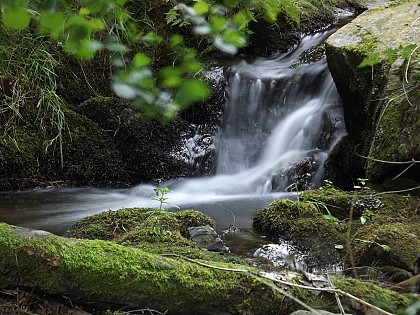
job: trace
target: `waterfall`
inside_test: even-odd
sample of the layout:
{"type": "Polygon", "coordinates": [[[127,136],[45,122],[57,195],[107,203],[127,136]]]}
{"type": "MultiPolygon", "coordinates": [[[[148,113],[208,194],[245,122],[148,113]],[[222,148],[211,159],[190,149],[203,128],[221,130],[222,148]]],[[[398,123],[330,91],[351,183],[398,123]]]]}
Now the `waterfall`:
{"type": "MultiPolygon", "coordinates": [[[[300,189],[318,185],[322,176],[322,166],[330,150],[345,132],[341,103],[330,74],[320,44],[334,29],[304,37],[298,47],[292,51],[269,58],[260,58],[251,63],[243,61],[235,63],[225,73],[227,85],[227,98],[219,132],[215,134],[204,125],[195,125],[196,133],[194,137],[185,141],[184,148],[188,163],[197,163],[208,148],[216,153],[216,175],[161,183],[173,190],[168,196],[170,203],[185,209],[197,209],[214,218],[219,227],[225,227],[233,222],[240,228],[252,228],[251,217],[255,210],[265,207],[273,200],[290,196],[283,189],[292,183],[299,183],[300,189]],[[206,143],[205,147],[197,147],[197,143],[206,143]]],[[[155,207],[153,185],[143,184],[128,189],[60,188],[41,189],[29,192],[14,192],[0,195],[1,220],[13,224],[61,233],[73,222],[83,217],[106,210],[133,207],[155,207]]]]}
{"type": "Polygon", "coordinates": [[[227,195],[264,193],[283,190],[287,185],[296,182],[305,188],[317,185],[316,180],[321,177],[322,166],[331,148],[345,132],[341,107],[341,102],[323,55],[314,61],[307,56],[321,49],[319,45],[332,31],[327,31],[304,37],[300,45],[294,50],[288,53],[267,58],[261,58],[251,63],[241,61],[230,67],[227,73],[227,100],[220,131],[215,140],[217,160],[216,176],[194,179],[189,179],[175,184],[173,190],[179,192],[217,194],[227,195]]]}

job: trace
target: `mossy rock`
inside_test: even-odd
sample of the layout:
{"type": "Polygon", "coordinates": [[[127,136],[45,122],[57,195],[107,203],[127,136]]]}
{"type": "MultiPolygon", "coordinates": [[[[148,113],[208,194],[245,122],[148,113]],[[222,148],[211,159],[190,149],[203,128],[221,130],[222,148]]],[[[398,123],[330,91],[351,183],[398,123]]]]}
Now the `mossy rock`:
{"type": "MultiPolygon", "coordinates": [[[[381,112],[376,124],[373,140],[370,148],[369,155],[372,159],[368,159],[366,171],[368,177],[378,182],[386,178],[391,178],[400,174],[407,168],[408,164],[395,164],[383,163],[373,160],[375,159],[385,161],[403,161],[420,160],[420,140],[418,136],[420,133],[420,108],[414,104],[420,104],[420,87],[419,83],[415,81],[414,77],[419,75],[420,71],[420,53],[413,54],[410,66],[407,62],[400,59],[394,62],[390,70],[388,82],[385,91],[386,95],[390,95],[388,102],[381,108],[381,112]],[[409,83],[404,82],[406,70],[407,70],[409,83]],[[400,93],[403,85],[406,92],[400,93]]],[[[418,164],[406,170],[403,174],[403,176],[417,181],[420,171],[420,165],[418,164]]]]}
{"type": "Polygon", "coordinates": [[[358,156],[354,148],[358,146],[360,142],[346,134],[333,148],[329,154],[324,164],[325,170],[325,177],[334,183],[338,187],[345,190],[352,190],[358,178],[365,178],[365,161],[358,156]]]}
{"type": "Polygon", "coordinates": [[[315,205],[309,202],[296,202],[284,199],[275,201],[266,208],[256,211],[253,216],[253,227],[258,231],[276,239],[280,238],[288,241],[306,255],[305,264],[316,267],[324,267],[338,262],[342,255],[335,249],[335,245],[344,243],[345,236],[339,231],[343,228],[337,223],[330,223],[324,218],[315,205]]]}
{"type": "Polygon", "coordinates": [[[355,261],[358,266],[374,265],[378,267],[387,266],[391,266],[403,269],[408,271],[413,272],[415,262],[420,252],[420,223],[416,222],[409,224],[393,223],[382,225],[373,224],[360,228],[354,237],[353,245],[354,247],[354,257],[355,261]]]}
{"type": "Polygon", "coordinates": [[[119,243],[123,243],[127,245],[134,246],[145,243],[164,243],[180,247],[187,246],[196,248],[195,244],[189,241],[188,227],[207,225],[215,227],[215,223],[213,219],[199,212],[191,210],[184,210],[177,212],[169,212],[165,210],[160,210],[152,208],[124,208],[116,211],[108,211],[84,218],[71,227],[65,234],[66,236],[90,239],[112,240],[119,243]]]}
{"type": "Polygon", "coordinates": [[[305,200],[303,201],[311,202],[318,205],[319,210],[325,214],[324,206],[327,207],[331,214],[335,217],[341,220],[348,219],[350,210],[354,196],[347,192],[333,188],[328,189],[308,190],[301,193],[300,199],[305,200]]]}
{"type": "MultiPolygon", "coordinates": [[[[139,248],[125,247],[109,241],[97,240],[79,240],[62,238],[43,231],[34,231],[10,226],[6,224],[0,224],[0,266],[4,272],[0,280],[0,288],[15,287],[17,283],[25,287],[29,287],[48,294],[68,296],[73,302],[86,305],[93,309],[128,309],[146,308],[162,311],[169,310],[175,314],[211,314],[216,311],[225,312],[233,310],[238,313],[257,310],[261,314],[273,314],[273,310],[277,309],[284,297],[249,275],[208,268],[176,257],[169,257],[148,253],[139,248]]],[[[213,265],[226,268],[235,268],[235,265],[212,262],[213,265]]]]}
{"type": "MultiPolygon", "coordinates": [[[[418,300],[418,296],[411,294],[404,295],[388,289],[383,288],[368,281],[363,281],[346,277],[334,277],[332,281],[335,287],[355,296],[382,309],[395,314],[405,310],[405,309],[414,304],[418,300]]],[[[358,310],[365,313],[366,307],[353,300],[346,299],[342,299],[345,309],[351,311],[358,310]]]]}
{"type": "MultiPolygon", "coordinates": [[[[177,314],[288,314],[297,308],[296,304],[268,286],[271,282],[266,279],[262,282],[255,276],[241,272],[235,272],[207,267],[184,259],[178,256],[168,256],[149,253],[142,248],[125,247],[110,241],[96,240],[87,240],[59,237],[46,232],[15,227],[5,224],[0,224],[0,265],[3,271],[0,281],[0,288],[16,288],[17,284],[50,295],[64,296],[87,309],[103,310],[130,309],[146,308],[162,311],[168,310],[172,313],[177,314]]],[[[371,283],[340,277],[330,277],[336,287],[395,313],[398,308],[405,308],[414,302],[414,297],[383,289],[371,283]]],[[[287,290],[306,304],[337,312],[333,294],[324,293],[316,295],[300,288],[291,287],[287,290]]],[[[216,267],[246,270],[257,273],[256,268],[239,265],[205,261],[216,267]]],[[[342,301],[346,310],[353,311],[354,302],[343,297],[342,301]]],[[[296,283],[300,283],[302,275],[293,274],[296,283]]]]}
{"type": "MultiPolygon", "coordinates": [[[[418,34],[410,25],[418,18],[418,5],[416,1],[393,1],[368,10],[328,38],[326,45],[328,64],[339,92],[343,100],[345,121],[348,133],[347,148],[335,152],[326,165],[335,167],[329,173],[343,173],[339,178],[344,178],[348,175],[368,178],[377,183],[397,175],[407,166],[393,163],[382,163],[374,160],[397,162],[418,159],[420,155],[419,149],[420,145],[418,137],[412,136],[419,133],[419,120],[418,107],[409,105],[419,103],[418,82],[417,77],[420,53],[412,51],[409,64],[400,58],[388,59],[383,52],[418,43],[418,34]],[[373,53],[378,55],[380,61],[371,67],[358,67],[363,59],[373,53]],[[358,166],[354,170],[346,167],[340,169],[333,166],[340,164],[358,166]],[[363,156],[368,156],[367,161],[363,156]],[[337,162],[332,162],[333,157],[337,162]]],[[[415,180],[420,168],[416,165],[406,172],[404,175],[415,180]]]]}
{"type": "Polygon", "coordinates": [[[113,141],[115,146],[121,153],[131,175],[138,182],[149,182],[154,180],[181,177],[186,175],[188,166],[184,163],[174,158],[170,153],[174,151],[181,145],[181,136],[191,134],[190,124],[180,119],[166,123],[148,118],[135,108],[131,107],[129,103],[117,98],[98,97],[90,99],[78,106],[77,111],[93,120],[106,131],[113,141]]]}

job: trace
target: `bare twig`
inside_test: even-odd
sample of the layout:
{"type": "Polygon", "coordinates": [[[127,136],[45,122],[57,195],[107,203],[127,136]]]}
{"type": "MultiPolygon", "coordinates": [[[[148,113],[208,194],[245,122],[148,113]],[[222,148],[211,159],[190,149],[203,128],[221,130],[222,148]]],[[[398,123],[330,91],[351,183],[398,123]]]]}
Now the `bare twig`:
{"type": "Polygon", "coordinates": [[[414,187],[400,190],[390,191],[388,191],[377,193],[372,194],[375,196],[386,194],[401,193],[412,191],[415,190],[420,189],[420,186],[418,186],[414,187]]]}
{"type": "Polygon", "coordinates": [[[320,288],[301,285],[289,282],[283,280],[275,279],[254,272],[250,270],[243,269],[227,268],[223,267],[215,266],[194,260],[184,256],[175,254],[162,254],[162,256],[169,257],[175,257],[206,267],[214,269],[227,271],[234,272],[244,273],[249,275],[255,278],[279,292],[290,298],[309,310],[315,314],[320,314],[318,312],[308,305],[295,297],[286,292],[282,289],[266,281],[265,279],[288,286],[295,287],[312,291],[316,291],[332,293],[337,293],[344,296],[356,301],[361,304],[367,307],[374,309],[380,313],[386,315],[394,315],[386,311],[350,294],[339,289],[331,288],[320,288]]]}
{"type": "MultiPolygon", "coordinates": [[[[337,303],[337,304],[340,310],[340,313],[343,315],[345,315],[345,312],[343,307],[339,296],[337,292],[334,293],[337,303]]],[[[335,289],[335,288],[330,278],[329,274],[327,274],[327,276],[329,283],[331,287],[331,288],[335,289]]]]}
{"type": "Polygon", "coordinates": [[[395,161],[390,161],[377,159],[359,154],[356,150],[360,144],[358,144],[355,148],[355,154],[360,157],[366,159],[378,162],[389,164],[397,164],[401,165],[408,164],[420,164],[420,161],[415,160],[413,159],[410,161],[403,161],[399,162],[395,161]]]}

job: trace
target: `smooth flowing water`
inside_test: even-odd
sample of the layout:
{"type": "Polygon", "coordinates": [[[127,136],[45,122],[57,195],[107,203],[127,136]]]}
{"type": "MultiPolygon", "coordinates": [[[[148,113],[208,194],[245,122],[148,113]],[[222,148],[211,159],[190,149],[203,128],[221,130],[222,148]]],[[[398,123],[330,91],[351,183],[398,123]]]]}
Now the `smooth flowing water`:
{"type": "MultiPolygon", "coordinates": [[[[318,185],[322,178],[322,165],[331,148],[345,132],[339,97],[327,66],[326,60],[319,45],[334,29],[304,37],[296,49],[288,53],[250,62],[241,61],[230,67],[226,74],[228,82],[227,100],[220,132],[214,136],[217,158],[217,171],[215,176],[163,183],[174,191],[167,195],[169,201],[184,209],[197,209],[215,218],[220,230],[232,224],[242,229],[251,229],[251,216],[255,210],[265,207],[275,199],[294,196],[284,191],[286,186],[303,178],[312,186],[318,185]]],[[[11,224],[61,233],[80,218],[110,209],[114,210],[125,207],[157,207],[157,202],[150,199],[154,196],[153,185],[140,185],[129,189],[62,188],[55,187],[30,191],[0,193],[0,220],[11,224]]],[[[252,243],[253,238],[247,234],[242,237],[252,243]]]]}

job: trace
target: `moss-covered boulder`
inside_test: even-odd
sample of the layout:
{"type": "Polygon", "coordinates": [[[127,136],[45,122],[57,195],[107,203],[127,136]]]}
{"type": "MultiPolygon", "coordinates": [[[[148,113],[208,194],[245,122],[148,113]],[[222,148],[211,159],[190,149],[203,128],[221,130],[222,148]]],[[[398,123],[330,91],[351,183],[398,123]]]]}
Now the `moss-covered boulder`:
{"type": "Polygon", "coordinates": [[[129,179],[121,154],[114,145],[110,136],[94,122],[84,116],[64,107],[55,112],[44,113],[42,118],[46,122],[41,122],[38,116],[41,112],[37,108],[36,104],[28,101],[20,111],[19,118],[11,125],[4,125],[12,128],[13,132],[5,133],[0,138],[0,189],[18,189],[50,185],[61,183],[84,185],[106,185],[110,183],[126,183],[129,179]],[[63,115],[64,119],[60,132],[57,129],[58,123],[56,115],[63,115]],[[54,138],[50,146],[47,142],[54,138]]]}
{"type": "Polygon", "coordinates": [[[420,249],[419,236],[420,218],[418,214],[418,198],[386,194],[376,194],[368,189],[358,192],[346,192],[331,188],[325,188],[301,193],[298,201],[284,200],[279,200],[272,203],[266,208],[256,212],[253,217],[253,225],[255,229],[277,240],[280,239],[288,241],[301,251],[298,255],[304,253],[304,262],[315,268],[327,268],[335,262],[341,261],[344,267],[350,270],[357,266],[359,274],[377,275],[379,281],[400,281],[415,275],[416,263],[420,249]]]}
{"type": "MultiPolygon", "coordinates": [[[[349,186],[359,177],[367,177],[377,182],[399,174],[407,165],[383,163],[374,160],[383,160],[392,162],[418,160],[420,156],[420,142],[418,135],[420,131],[419,109],[420,97],[418,86],[419,54],[413,47],[407,49],[408,53],[397,49],[418,43],[418,34],[412,24],[418,18],[419,10],[417,1],[393,1],[367,11],[332,35],[326,42],[328,64],[344,104],[344,112],[348,136],[346,143],[349,147],[335,152],[327,165],[327,177],[335,173],[335,183],[349,186]],[[378,62],[374,65],[361,68],[359,66],[363,59],[373,53],[378,62]],[[391,62],[384,52],[393,50],[397,51],[391,62]],[[367,161],[359,155],[370,157],[367,161]],[[403,57],[410,57],[403,61],[403,57]],[[343,164],[349,166],[344,168],[343,164]]],[[[419,171],[418,165],[409,169],[403,176],[414,178],[419,171]]]]}
{"type": "Polygon", "coordinates": [[[354,237],[354,255],[356,263],[358,266],[393,267],[413,272],[415,267],[416,261],[420,252],[420,224],[419,221],[407,224],[399,223],[390,223],[381,225],[365,226],[358,230],[354,237]]]}
{"type": "Polygon", "coordinates": [[[205,254],[199,250],[195,243],[189,240],[188,228],[205,225],[209,225],[215,228],[215,223],[213,219],[199,212],[191,210],[184,210],[176,212],[171,212],[150,208],[125,208],[115,211],[109,211],[84,218],[71,227],[65,234],[66,236],[79,238],[109,240],[128,246],[133,246],[143,248],[147,248],[149,252],[158,253],[172,252],[181,253],[189,257],[198,257],[203,258],[205,254]]]}
{"type": "Polygon", "coordinates": [[[327,221],[314,203],[308,202],[297,202],[285,199],[273,202],[267,208],[256,211],[253,216],[253,227],[257,230],[275,239],[282,239],[288,241],[298,249],[300,253],[305,255],[305,259],[304,263],[311,268],[320,269],[327,269],[327,267],[339,262],[341,258],[341,253],[335,249],[335,245],[345,243],[345,237],[340,231],[341,227],[338,223],[327,221]]]}

